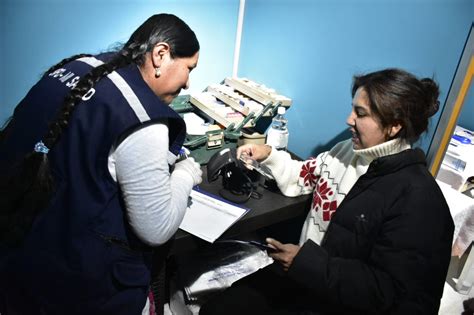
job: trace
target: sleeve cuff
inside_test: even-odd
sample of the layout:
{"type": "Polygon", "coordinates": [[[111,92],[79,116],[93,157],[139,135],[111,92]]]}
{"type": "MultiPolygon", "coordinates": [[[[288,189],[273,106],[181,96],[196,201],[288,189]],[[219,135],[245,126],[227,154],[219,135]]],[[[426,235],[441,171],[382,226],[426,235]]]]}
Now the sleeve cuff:
{"type": "Polygon", "coordinates": [[[273,148],[272,149],[270,153],[270,154],[266,159],[261,162],[262,164],[269,167],[270,168],[277,166],[281,163],[281,161],[285,159],[285,155],[286,157],[291,159],[290,155],[287,152],[283,151],[279,151],[273,148]]]}

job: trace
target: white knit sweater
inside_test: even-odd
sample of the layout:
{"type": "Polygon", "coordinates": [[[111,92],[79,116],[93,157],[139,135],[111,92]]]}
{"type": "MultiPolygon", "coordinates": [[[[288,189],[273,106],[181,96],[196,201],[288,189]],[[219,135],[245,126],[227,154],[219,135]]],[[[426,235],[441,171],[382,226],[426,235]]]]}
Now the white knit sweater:
{"type": "Polygon", "coordinates": [[[262,163],[270,168],[275,179],[282,193],[287,196],[294,196],[313,193],[313,198],[310,210],[304,223],[300,237],[300,246],[310,238],[319,245],[327,229],[330,219],[359,177],[366,172],[370,163],[376,158],[397,153],[410,148],[410,145],[397,139],[395,139],[366,149],[354,150],[350,139],[337,144],[329,151],[323,152],[316,157],[305,161],[292,160],[288,152],[273,150],[267,159],[262,163]]]}

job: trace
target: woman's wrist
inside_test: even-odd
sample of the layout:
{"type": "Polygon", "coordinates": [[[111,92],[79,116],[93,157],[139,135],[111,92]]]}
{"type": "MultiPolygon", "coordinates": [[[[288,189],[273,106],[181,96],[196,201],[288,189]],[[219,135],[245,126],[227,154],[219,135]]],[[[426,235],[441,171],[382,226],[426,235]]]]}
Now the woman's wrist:
{"type": "Polygon", "coordinates": [[[270,155],[272,151],[272,147],[269,145],[265,144],[263,145],[264,147],[264,155],[265,157],[261,160],[263,160],[267,159],[270,155]]]}

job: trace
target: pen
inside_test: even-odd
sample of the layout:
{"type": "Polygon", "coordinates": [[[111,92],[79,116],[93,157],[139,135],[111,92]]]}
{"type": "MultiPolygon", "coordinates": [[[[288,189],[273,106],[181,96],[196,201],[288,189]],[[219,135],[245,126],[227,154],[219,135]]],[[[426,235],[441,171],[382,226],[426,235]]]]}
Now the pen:
{"type": "Polygon", "coordinates": [[[179,154],[178,154],[180,159],[184,159],[188,158],[188,154],[190,153],[189,150],[184,147],[182,147],[179,152],[179,154]]]}

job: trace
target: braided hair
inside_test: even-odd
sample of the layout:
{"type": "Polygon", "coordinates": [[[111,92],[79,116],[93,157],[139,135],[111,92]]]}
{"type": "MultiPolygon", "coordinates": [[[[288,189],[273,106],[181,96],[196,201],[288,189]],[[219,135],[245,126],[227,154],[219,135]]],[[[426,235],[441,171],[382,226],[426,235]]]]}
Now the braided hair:
{"type": "MultiPolygon", "coordinates": [[[[46,208],[54,191],[54,180],[51,173],[47,152],[54,147],[59,140],[63,131],[67,128],[76,106],[81,102],[83,97],[103,78],[112,72],[133,63],[139,66],[143,64],[147,53],[151,51],[157,43],[164,42],[168,43],[170,47],[170,54],[172,58],[190,57],[200,50],[199,43],[195,34],[186,23],[174,15],[170,14],[158,14],[150,17],[134,31],[130,38],[114,56],[111,60],[93,69],[81,78],[78,83],[65,98],[62,106],[54,119],[48,125],[47,131],[41,142],[36,145],[34,150],[26,155],[16,171],[9,178],[0,180],[0,193],[5,197],[0,198],[0,242],[10,246],[18,246],[30,228],[35,217],[46,208]]],[[[50,68],[46,73],[51,73],[72,61],[90,55],[80,54],[65,59],[50,68]]],[[[0,143],[8,134],[9,122],[0,134],[0,143]]]]}

